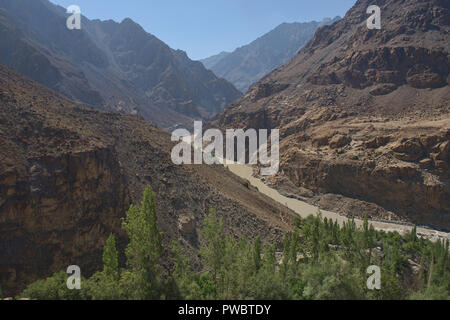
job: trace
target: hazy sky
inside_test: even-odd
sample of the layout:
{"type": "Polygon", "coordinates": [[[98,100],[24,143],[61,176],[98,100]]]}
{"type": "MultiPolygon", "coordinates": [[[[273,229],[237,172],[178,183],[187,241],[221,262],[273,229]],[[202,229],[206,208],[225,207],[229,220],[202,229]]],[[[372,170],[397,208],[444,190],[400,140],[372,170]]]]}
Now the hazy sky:
{"type": "Polygon", "coordinates": [[[103,20],[112,19],[119,22],[128,17],[140,24],[146,31],[153,34],[173,48],[185,50],[191,59],[201,59],[223,51],[231,51],[254,40],[284,22],[305,22],[315,20],[319,21],[326,17],[344,16],[347,11],[357,0],[190,0],[55,0],[51,1],[66,8],[71,5],[77,5],[81,8],[82,14],[91,19],[99,19],[103,20]]]}

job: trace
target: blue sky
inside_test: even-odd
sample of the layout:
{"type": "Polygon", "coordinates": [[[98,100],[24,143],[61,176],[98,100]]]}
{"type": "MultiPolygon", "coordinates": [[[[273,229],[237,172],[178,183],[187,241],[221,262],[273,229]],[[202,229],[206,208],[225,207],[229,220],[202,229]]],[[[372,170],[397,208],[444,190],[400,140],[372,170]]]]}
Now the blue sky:
{"type": "Polygon", "coordinates": [[[347,10],[352,7],[356,0],[196,0],[190,1],[184,0],[49,0],[66,8],[71,5],[79,5],[83,14],[90,19],[99,19],[103,20],[112,19],[119,22],[128,17],[140,24],[146,31],[153,34],[173,48],[185,50],[191,59],[201,59],[223,51],[231,51],[254,40],[284,22],[303,22],[315,20],[320,21],[325,17],[344,16],[347,10]]]}

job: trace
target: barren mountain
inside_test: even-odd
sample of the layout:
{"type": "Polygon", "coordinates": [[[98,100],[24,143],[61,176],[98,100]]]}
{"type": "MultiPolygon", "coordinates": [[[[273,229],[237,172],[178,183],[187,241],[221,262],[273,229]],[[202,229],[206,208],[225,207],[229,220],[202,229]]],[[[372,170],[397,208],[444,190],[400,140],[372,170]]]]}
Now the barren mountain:
{"type": "Polygon", "coordinates": [[[232,53],[224,51],[220,53],[201,60],[200,60],[207,69],[212,70],[210,69],[220,61],[230,54],[232,53]]]}
{"type": "Polygon", "coordinates": [[[119,246],[123,248],[125,241],[120,226],[121,220],[130,204],[140,202],[143,188],[150,183],[157,196],[159,227],[167,244],[172,240],[181,240],[195,263],[197,257],[196,250],[201,240],[197,233],[206,212],[213,207],[223,219],[228,233],[252,238],[258,235],[267,240],[276,241],[291,227],[292,214],[255,190],[246,181],[235,176],[222,166],[177,166],[172,163],[170,153],[173,145],[168,134],[150,124],[141,117],[96,111],[79,105],[0,64],[0,282],[4,294],[9,295],[16,293],[35,280],[46,277],[73,264],[80,265],[83,276],[87,276],[100,267],[102,250],[107,237],[112,232],[119,236],[119,246]]]}
{"type": "Polygon", "coordinates": [[[380,0],[376,1],[358,0],[342,20],[318,30],[311,41],[288,63],[272,72],[250,88],[247,94],[213,119],[209,126],[223,128],[277,128],[281,130],[280,173],[267,181],[285,193],[319,205],[324,208],[350,215],[362,216],[366,213],[375,218],[400,219],[450,229],[450,92],[449,87],[450,55],[450,23],[449,2],[444,0],[380,0]],[[380,5],[382,23],[381,30],[368,30],[366,22],[370,15],[365,12],[370,5],[380,5]]]}
{"type": "Polygon", "coordinates": [[[63,94],[68,97],[94,108],[125,113],[140,114],[160,127],[169,128],[182,124],[192,126],[193,119],[208,119],[221,110],[227,104],[240,97],[241,93],[224,79],[219,79],[210,71],[205,69],[201,63],[190,60],[184,51],[172,49],[156,37],[148,33],[129,18],[121,22],[82,19],[81,30],[67,30],[65,19],[69,16],[62,7],[56,6],[45,0],[0,0],[0,62],[63,94]]]}
{"type": "Polygon", "coordinates": [[[315,21],[302,23],[284,23],[247,45],[241,47],[230,53],[224,52],[201,61],[207,68],[213,71],[216,75],[225,79],[233,83],[241,92],[246,92],[251,85],[259,80],[271,71],[289,61],[305,45],[311,40],[318,27],[338,21],[341,17],[336,17],[333,19],[327,18],[320,22],[315,21]]]}

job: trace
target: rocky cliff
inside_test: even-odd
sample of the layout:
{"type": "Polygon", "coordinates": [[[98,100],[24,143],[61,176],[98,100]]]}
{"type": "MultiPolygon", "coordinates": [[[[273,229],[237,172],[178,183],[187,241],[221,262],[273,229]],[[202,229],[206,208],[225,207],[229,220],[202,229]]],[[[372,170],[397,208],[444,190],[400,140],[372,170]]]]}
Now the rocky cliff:
{"type": "Polygon", "coordinates": [[[449,1],[434,0],[430,1],[407,0],[403,1],[384,0],[376,1],[358,0],[342,20],[318,30],[311,41],[287,64],[275,70],[252,87],[244,97],[228,107],[210,123],[209,127],[277,128],[281,129],[281,162],[279,175],[268,180],[285,193],[345,214],[362,216],[367,213],[374,218],[400,219],[450,229],[449,147],[450,129],[449,51],[450,37],[449,1]],[[366,11],[371,4],[381,7],[382,26],[380,30],[368,30],[366,22],[369,16],[366,11]]]}
{"type": "Polygon", "coordinates": [[[150,183],[157,195],[159,227],[167,244],[172,240],[181,240],[195,263],[201,238],[197,233],[205,213],[212,207],[223,217],[227,231],[234,235],[244,234],[250,238],[260,235],[264,239],[277,241],[290,228],[291,213],[249,187],[246,181],[237,178],[221,166],[177,166],[171,163],[170,154],[173,145],[168,134],[139,117],[102,112],[82,107],[6,67],[0,65],[0,283],[5,295],[13,295],[35,280],[48,276],[73,264],[81,266],[82,274],[87,276],[100,267],[102,249],[108,235],[114,232],[119,238],[119,245],[122,249],[126,242],[120,226],[122,218],[130,204],[140,201],[144,187],[150,183]]]}

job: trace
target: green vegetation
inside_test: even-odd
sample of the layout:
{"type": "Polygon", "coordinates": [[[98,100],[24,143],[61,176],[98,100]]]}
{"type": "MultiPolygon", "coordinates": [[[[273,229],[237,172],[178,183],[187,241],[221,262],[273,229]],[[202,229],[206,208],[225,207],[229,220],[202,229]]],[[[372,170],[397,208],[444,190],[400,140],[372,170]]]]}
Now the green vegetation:
{"type": "Polygon", "coordinates": [[[449,242],[433,242],[417,237],[415,228],[409,235],[374,230],[365,218],[362,228],[357,228],[353,220],[341,226],[329,219],[322,219],[320,212],[305,219],[296,218],[294,231],[286,235],[279,251],[276,244],[262,243],[258,237],[252,241],[243,238],[238,240],[225,234],[222,220],[212,209],[205,217],[200,234],[203,240],[200,252],[202,272],[193,271],[188,257],[179,243],[172,242],[169,252],[170,267],[168,272],[163,270],[161,258],[163,252],[162,237],[157,228],[155,195],[149,186],[145,191],[141,205],[130,207],[122,224],[127,233],[129,241],[125,251],[126,267],[119,268],[119,255],[113,234],[107,239],[103,255],[103,269],[88,279],[82,279],[82,290],[67,290],[66,285],[67,273],[59,272],[45,280],[40,280],[30,285],[20,296],[37,299],[308,299],[450,299],[450,271],[449,242]],[[381,269],[381,290],[368,290],[366,284],[369,275],[365,272],[370,265],[378,265],[381,269]]]}

